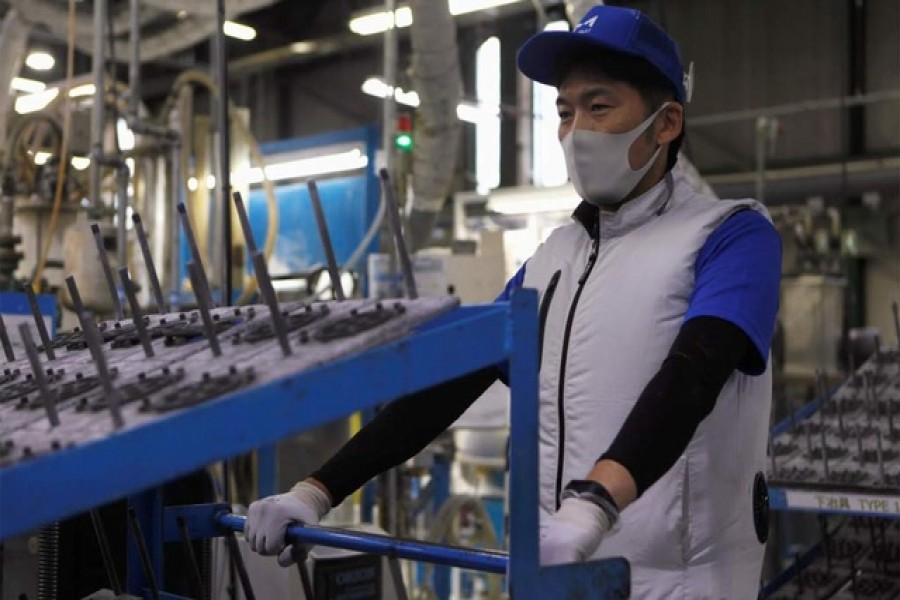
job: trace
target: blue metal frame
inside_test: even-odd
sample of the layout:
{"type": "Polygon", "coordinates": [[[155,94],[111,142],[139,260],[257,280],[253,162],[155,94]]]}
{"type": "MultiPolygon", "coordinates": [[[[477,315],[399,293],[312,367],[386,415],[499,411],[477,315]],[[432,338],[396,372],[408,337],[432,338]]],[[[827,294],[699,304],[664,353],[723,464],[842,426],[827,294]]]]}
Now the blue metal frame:
{"type": "MultiPolygon", "coordinates": [[[[538,466],[537,295],[533,290],[521,290],[508,303],[462,308],[421,328],[407,338],[213,401],[72,449],[0,469],[0,541],[120,497],[152,488],[180,475],[364,409],[380,404],[490,365],[509,361],[512,393],[511,454],[510,558],[505,568],[516,600],[561,597],[608,599],[628,597],[630,585],[628,564],[622,559],[540,568],[538,560],[538,466]],[[361,387],[356,383],[364,378],[367,384],[361,387]]],[[[179,513],[189,523],[189,531],[201,538],[216,527],[209,507],[167,509],[163,518],[161,504],[150,502],[145,533],[154,547],[150,554],[161,553],[163,539],[172,539],[172,522],[179,513]]],[[[443,549],[436,558],[455,552],[459,560],[476,562],[470,567],[496,571],[505,557],[480,550],[443,549]]],[[[322,536],[322,529],[297,529],[290,532],[315,543],[327,543],[334,532],[322,536]]],[[[407,552],[422,552],[418,542],[401,542],[407,552]]],[[[341,533],[341,538],[357,544],[360,534],[341,533]]],[[[237,527],[236,516],[222,516],[219,520],[237,527]]],[[[143,582],[130,579],[139,591],[143,582]]],[[[433,561],[435,556],[420,556],[433,561]]]]}

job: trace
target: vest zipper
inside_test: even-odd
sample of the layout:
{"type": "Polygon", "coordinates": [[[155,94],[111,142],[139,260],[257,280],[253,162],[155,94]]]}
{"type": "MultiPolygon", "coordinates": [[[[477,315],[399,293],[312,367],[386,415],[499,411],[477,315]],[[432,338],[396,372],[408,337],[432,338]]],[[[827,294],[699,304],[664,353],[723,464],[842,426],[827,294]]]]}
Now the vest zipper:
{"type": "Polygon", "coordinates": [[[550,306],[561,275],[561,270],[557,270],[550,279],[545,291],[540,305],[539,318],[539,355],[538,368],[542,363],[542,359],[546,320],[548,316],[550,306]]]}
{"type": "Polygon", "coordinates": [[[581,294],[585,284],[593,268],[597,258],[599,247],[599,228],[595,224],[592,247],[585,268],[578,281],[578,285],[570,306],[564,332],[563,345],[561,354],[558,384],[558,448],[555,495],[556,508],[559,510],[565,452],[565,430],[564,399],[565,379],[568,347],[576,309],[581,294]]]}

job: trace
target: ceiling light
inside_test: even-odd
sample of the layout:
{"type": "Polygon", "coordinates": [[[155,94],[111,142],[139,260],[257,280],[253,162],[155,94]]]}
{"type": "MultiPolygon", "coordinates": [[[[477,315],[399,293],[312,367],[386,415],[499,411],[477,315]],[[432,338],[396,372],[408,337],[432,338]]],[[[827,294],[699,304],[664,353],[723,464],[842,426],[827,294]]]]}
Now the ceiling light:
{"type": "MultiPolygon", "coordinates": [[[[351,150],[270,164],[265,167],[265,174],[269,180],[274,181],[289,179],[298,179],[361,169],[368,165],[368,157],[357,148],[351,150]]],[[[262,169],[255,167],[240,170],[233,174],[233,183],[237,185],[245,184],[249,185],[261,183],[263,179],[262,169]]]]}
{"type": "Polygon", "coordinates": [[[39,151],[34,154],[33,158],[34,164],[40,166],[45,165],[49,158],[52,156],[51,153],[39,151]]]}
{"type": "Polygon", "coordinates": [[[71,164],[74,169],[79,171],[83,171],[89,167],[91,162],[89,157],[77,156],[73,156],[71,159],[71,164]]]}
{"type": "MultiPolygon", "coordinates": [[[[475,124],[490,118],[495,118],[500,115],[499,107],[468,102],[461,102],[457,108],[457,115],[460,120],[475,124]]],[[[362,91],[369,95],[381,98],[385,98],[390,95],[391,87],[387,85],[379,78],[373,77],[365,80],[361,87],[362,91]]],[[[395,88],[394,95],[397,102],[411,107],[418,107],[420,102],[417,92],[413,91],[405,91],[400,88],[395,88]]]]}
{"type": "MultiPolygon", "coordinates": [[[[395,10],[393,20],[389,12],[383,11],[371,12],[352,18],[349,23],[350,30],[360,35],[369,35],[381,33],[395,26],[401,28],[410,26],[412,22],[412,12],[408,6],[401,6],[395,10]]],[[[451,15],[455,16],[493,8],[519,2],[524,0],[449,0],[449,10],[451,15]]]]}
{"type": "Polygon", "coordinates": [[[309,41],[300,41],[293,43],[289,46],[292,53],[297,54],[307,54],[311,53],[315,50],[317,46],[315,42],[309,41]]]}
{"type": "Polygon", "coordinates": [[[412,22],[412,10],[408,7],[399,7],[394,14],[394,20],[389,12],[382,11],[359,16],[351,19],[349,23],[349,28],[355,33],[359,35],[371,35],[383,32],[395,26],[401,28],[410,26],[412,22]]]}
{"type": "Polygon", "coordinates": [[[225,35],[234,38],[245,41],[250,41],[256,38],[256,30],[252,27],[231,21],[225,21],[224,24],[223,31],[225,35]]]}
{"type": "Polygon", "coordinates": [[[177,20],[182,20],[186,18],[188,14],[186,10],[180,10],[176,15],[177,20]]]}
{"type": "Polygon", "coordinates": [[[51,70],[55,64],[55,60],[52,55],[44,51],[32,51],[27,57],[25,62],[28,67],[34,70],[41,71],[51,70]]]}
{"type": "Polygon", "coordinates": [[[96,90],[95,84],[89,83],[73,87],[69,90],[68,94],[70,98],[76,98],[93,96],[96,90]]]}
{"type": "MultiPolygon", "coordinates": [[[[390,96],[392,88],[386,84],[380,78],[372,77],[364,81],[361,87],[363,92],[369,95],[381,98],[385,98],[390,96]]],[[[405,92],[401,87],[394,90],[394,97],[397,102],[412,107],[419,107],[419,99],[418,94],[414,91],[405,92]]]]}
{"type": "Polygon", "coordinates": [[[35,112],[42,110],[54,100],[59,92],[58,88],[51,88],[43,91],[18,97],[15,101],[15,111],[20,114],[25,114],[35,112]]]}
{"type": "Polygon", "coordinates": [[[40,81],[18,77],[13,77],[10,87],[13,90],[25,93],[35,93],[40,92],[46,89],[46,84],[40,81]]]}

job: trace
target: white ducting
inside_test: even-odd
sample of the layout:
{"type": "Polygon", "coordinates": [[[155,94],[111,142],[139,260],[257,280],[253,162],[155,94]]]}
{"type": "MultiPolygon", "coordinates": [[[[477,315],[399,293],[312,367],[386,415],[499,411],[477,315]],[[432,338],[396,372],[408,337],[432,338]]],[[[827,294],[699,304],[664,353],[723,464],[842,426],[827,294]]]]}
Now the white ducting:
{"type": "MultiPolygon", "coordinates": [[[[141,60],[147,62],[165,57],[199,43],[209,38],[215,30],[215,20],[210,16],[216,5],[210,1],[208,8],[205,4],[168,0],[142,0],[141,26],[155,21],[167,13],[177,13],[187,9],[186,15],[169,28],[141,39],[141,60]]],[[[67,11],[63,5],[46,0],[11,0],[11,5],[19,11],[23,20],[31,24],[45,26],[55,35],[64,39],[67,34],[67,11]]],[[[115,37],[125,37],[125,41],[116,41],[114,51],[117,60],[124,62],[128,60],[130,45],[128,37],[130,19],[128,11],[112,12],[109,16],[115,37]]],[[[92,17],[77,16],[75,41],[77,49],[92,55],[94,31],[92,17]]],[[[274,4],[277,0],[229,0],[226,4],[226,13],[229,18],[235,18],[246,12],[257,10],[274,4]]]]}
{"type": "Polygon", "coordinates": [[[410,32],[413,54],[412,75],[413,87],[417,90],[420,102],[416,119],[413,170],[413,199],[409,222],[409,242],[413,250],[420,248],[427,244],[435,219],[450,191],[454,176],[462,127],[457,116],[457,107],[461,99],[461,79],[456,38],[456,26],[446,1],[414,0],[410,4],[414,16],[410,32]]]}

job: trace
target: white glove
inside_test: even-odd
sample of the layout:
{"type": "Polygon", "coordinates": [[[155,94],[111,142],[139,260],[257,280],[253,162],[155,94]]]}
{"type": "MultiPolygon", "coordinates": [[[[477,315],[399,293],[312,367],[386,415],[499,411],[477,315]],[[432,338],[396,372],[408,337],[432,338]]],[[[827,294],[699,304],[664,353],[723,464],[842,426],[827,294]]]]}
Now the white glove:
{"type": "Polygon", "coordinates": [[[287,493],[267,497],[252,503],[249,508],[245,524],[244,534],[252,550],[262,555],[278,555],[278,563],[283,567],[291,566],[296,559],[307,551],[309,547],[302,547],[295,550],[291,544],[286,544],[285,535],[288,525],[297,523],[311,525],[316,525],[331,510],[331,503],[327,494],[314,485],[304,482],[299,482],[287,493]]]}
{"type": "Polygon", "coordinates": [[[551,516],[545,527],[541,529],[540,546],[540,562],[543,566],[584,561],[592,556],[613,525],[613,519],[601,508],[588,500],[577,498],[566,498],[562,502],[559,510],[551,516]]]}

